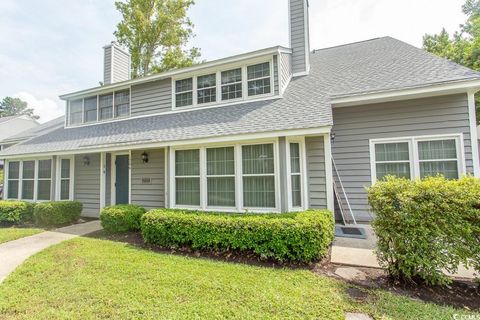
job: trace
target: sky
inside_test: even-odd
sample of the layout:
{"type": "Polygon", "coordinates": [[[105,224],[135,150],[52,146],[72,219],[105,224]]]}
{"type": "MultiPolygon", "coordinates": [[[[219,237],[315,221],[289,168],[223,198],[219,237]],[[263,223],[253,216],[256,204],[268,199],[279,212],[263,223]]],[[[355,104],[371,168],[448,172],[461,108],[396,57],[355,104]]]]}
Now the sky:
{"type": "MultiPolygon", "coordinates": [[[[64,114],[64,102],[59,99],[59,95],[97,86],[103,77],[103,46],[115,39],[113,33],[120,18],[112,0],[0,0],[0,99],[6,96],[18,97],[29,103],[40,117],[40,123],[64,114]]],[[[388,35],[421,48],[423,34],[428,33],[438,33],[444,27],[451,33],[467,18],[461,12],[462,0],[310,0],[310,33],[311,49],[319,49],[388,35]]],[[[196,0],[196,4],[190,9],[188,14],[195,26],[193,31],[196,35],[188,45],[200,48],[205,61],[277,45],[288,46],[287,0],[196,0]]]]}

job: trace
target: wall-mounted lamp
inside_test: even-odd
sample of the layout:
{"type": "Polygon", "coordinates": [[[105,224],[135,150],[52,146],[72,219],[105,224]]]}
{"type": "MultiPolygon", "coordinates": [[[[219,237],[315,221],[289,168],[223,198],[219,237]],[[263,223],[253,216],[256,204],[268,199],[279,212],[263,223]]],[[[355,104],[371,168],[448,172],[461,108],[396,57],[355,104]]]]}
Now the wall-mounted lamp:
{"type": "Polygon", "coordinates": [[[143,152],[141,156],[142,158],[142,160],[144,164],[149,162],[149,158],[147,153],[145,152],[143,152]]]}
{"type": "Polygon", "coordinates": [[[90,164],[90,158],[88,156],[84,156],[83,159],[83,165],[85,166],[89,166],[90,164]]]}
{"type": "Polygon", "coordinates": [[[331,132],[330,136],[331,140],[332,145],[333,144],[335,139],[335,135],[336,136],[334,132],[331,132]]]}

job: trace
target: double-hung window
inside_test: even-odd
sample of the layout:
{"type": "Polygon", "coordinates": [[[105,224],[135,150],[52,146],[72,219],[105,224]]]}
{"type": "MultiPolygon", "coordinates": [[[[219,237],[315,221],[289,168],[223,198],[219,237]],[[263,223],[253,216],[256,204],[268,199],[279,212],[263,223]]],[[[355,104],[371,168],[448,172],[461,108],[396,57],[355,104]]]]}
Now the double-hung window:
{"type": "Polygon", "coordinates": [[[180,107],[191,106],[193,103],[193,78],[187,78],[189,79],[177,80],[175,83],[175,105],[176,107],[180,107]]]}
{"type": "Polygon", "coordinates": [[[108,94],[104,95],[100,95],[99,98],[99,110],[100,120],[105,120],[112,119],[113,117],[113,95],[111,94],[108,94]]]}
{"type": "Polygon", "coordinates": [[[74,100],[70,101],[69,106],[69,111],[70,115],[69,120],[69,124],[72,125],[78,124],[82,123],[83,119],[83,99],[77,99],[79,100],[74,100]]]}
{"type": "Polygon", "coordinates": [[[33,160],[31,161],[23,161],[22,166],[22,194],[21,198],[25,200],[34,200],[35,176],[35,161],[33,160]]]}
{"type": "Polygon", "coordinates": [[[8,163],[8,181],[7,185],[8,191],[7,195],[8,199],[18,199],[19,195],[19,189],[20,167],[20,162],[16,161],[12,161],[8,163]]]}
{"type": "Polygon", "coordinates": [[[295,142],[289,144],[290,156],[290,172],[291,194],[291,198],[292,200],[291,205],[295,208],[302,207],[302,191],[301,166],[300,147],[300,143],[295,142]]]}
{"type": "Polygon", "coordinates": [[[241,67],[236,69],[221,72],[221,96],[222,100],[229,100],[242,98],[242,71],[241,67]]]}
{"type": "Polygon", "coordinates": [[[60,159],[60,174],[59,180],[60,178],[59,189],[59,200],[68,200],[72,199],[71,190],[72,165],[72,161],[68,158],[63,158],[65,159],[60,159]]]}
{"type": "Polygon", "coordinates": [[[273,144],[259,144],[257,145],[252,145],[242,146],[243,193],[244,207],[263,208],[273,208],[276,206],[275,193],[275,176],[274,153],[274,149],[273,144]]]}
{"type": "Polygon", "coordinates": [[[115,92],[114,96],[115,110],[115,118],[128,116],[130,113],[130,91],[128,90],[123,90],[125,91],[121,91],[115,92]]]}
{"type": "Polygon", "coordinates": [[[424,178],[430,176],[442,175],[448,179],[457,179],[464,172],[461,145],[462,135],[456,135],[452,136],[442,136],[422,137],[400,138],[394,141],[384,140],[373,140],[374,161],[372,168],[373,181],[383,179],[385,176],[390,175],[407,178],[424,178]]]}
{"type": "Polygon", "coordinates": [[[94,97],[84,98],[84,121],[85,123],[98,121],[97,120],[97,96],[94,97]]]}
{"type": "Polygon", "coordinates": [[[248,90],[248,96],[253,96],[258,95],[267,94],[271,93],[270,62],[266,62],[264,63],[258,64],[247,67],[247,74],[248,84],[247,82],[248,90]]]}
{"type": "Polygon", "coordinates": [[[37,196],[37,200],[51,200],[51,191],[52,169],[52,159],[46,160],[38,160],[38,167],[37,196]]]}
{"type": "Polygon", "coordinates": [[[197,77],[197,104],[202,104],[216,102],[216,73],[197,77]]]}
{"type": "Polygon", "coordinates": [[[191,150],[179,150],[175,151],[175,196],[177,205],[194,206],[200,206],[200,156],[198,148],[191,150]]]}
{"type": "Polygon", "coordinates": [[[206,152],[207,156],[207,205],[217,207],[235,207],[236,203],[235,198],[235,168],[234,147],[223,147],[221,148],[208,148],[206,152]]]}

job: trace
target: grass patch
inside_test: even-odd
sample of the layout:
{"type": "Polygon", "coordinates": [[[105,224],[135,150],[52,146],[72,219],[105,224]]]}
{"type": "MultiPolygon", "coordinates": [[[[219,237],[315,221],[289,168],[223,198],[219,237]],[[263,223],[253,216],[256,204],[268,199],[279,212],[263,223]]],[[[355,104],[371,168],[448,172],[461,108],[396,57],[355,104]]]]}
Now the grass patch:
{"type": "Polygon", "coordinates": [[[33,228],[28,228],[4,227],[6,228],[2,227],[0,229],[0,243],[2,243],[10,241],[29,236],[45,231],[43,229],[33,228]]]}
{"type": "Polygon", "coordinates": [[[112,318],[116,319],[139,318],[155,319],[228,318],[257,319],[300,318],[343,319],[345,311],[359,311],[366,312],[378,318],[401,319],[451,319],[453,314],[463,312],[454,309],[420,302],[381,291],[369,290],[367,299],[361,302],[353,301],[347,294],[347,285],[340,281],[317,275],[308,270],[278,269],[170,255],[139,249],[126,244],[92,238],[78,238],[52,247],[30,258],[0,285],[0,319],[27,319],[50,318],[71,319],[112,318]]]}

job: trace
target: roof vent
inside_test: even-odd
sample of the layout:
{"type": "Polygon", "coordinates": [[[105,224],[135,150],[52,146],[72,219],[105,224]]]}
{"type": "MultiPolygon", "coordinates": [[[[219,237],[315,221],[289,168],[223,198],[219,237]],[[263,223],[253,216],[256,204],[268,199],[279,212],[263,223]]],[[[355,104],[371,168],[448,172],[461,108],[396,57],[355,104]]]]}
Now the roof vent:
{"type": "Polygon", "coordinates": [[[126,50],[119,46],[116,42],[112,41],[111,43],[103,47],[104,51],[104,85],[107,85],[119,82],[130,80],[130,68],[131,70],[130,54],[126,50]]]}

